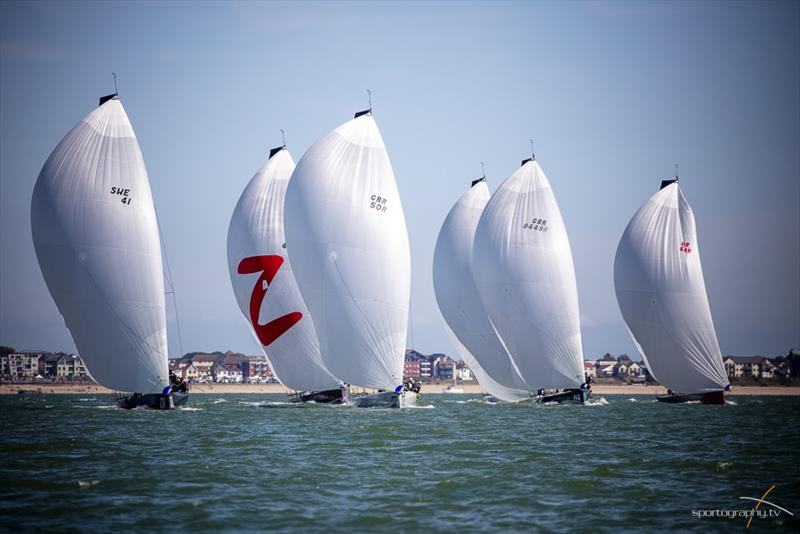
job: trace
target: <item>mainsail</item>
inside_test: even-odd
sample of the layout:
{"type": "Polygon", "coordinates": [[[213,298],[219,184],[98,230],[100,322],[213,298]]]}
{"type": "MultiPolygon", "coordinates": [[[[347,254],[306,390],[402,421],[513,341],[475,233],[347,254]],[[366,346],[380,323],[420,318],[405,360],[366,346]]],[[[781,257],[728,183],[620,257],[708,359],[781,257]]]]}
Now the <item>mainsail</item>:
{"type": "Polygon", "coordinates": [[[289,151],[282,147],[273,150],[268,161],[253,177],[239,199],[231,219],[228,234],[228,263],[232,286],[239,306],[252,332],[262,347],[278,379],[286,386],[297,390],[318,391],[339,388],[339,383],[324,367],[313,322],[298,289],[286,251],[284,232],[284,196],[295,165],[289,151]]]}
{"type": "Polygon", "coordinates": [[[433,281],[437,302],[448,329],[457,340],[456,346],[461,356],[473,371],[481,385],[493,395],[504,400],[513,401],[529,397],[528,388],[499,338],[480,299],[472,274],[472,256],[475,233],[481,214],[490,197],[489,190],[485,180],[480,180],[461,196],[448,214],[441,228],[436,244],[433,262],[433,281]]]}
{"type": "Polygon", "coordinates": [[[678,393],[699,393],[723,389],[728,383],[710,311],[704,280],[693,212],[681,191],[677,180],[666,183],[640,207],[626,228],[617,249],[614,268],[614,281],[619,307],[633,339],[653,376],[663,385],[678,393]]]}
{"type": "Polygon", "coordinates": [[[364,387],[394,390],[402,381],[410,292],[410,252],[405,220],[395,179],[383,140],[371,113],[365,112],[330,132],[310,147],[299,162],[289,183],[285,204],[285,230],[289,255],[298,285],[314,321],[325,366],[334,375],[347,383],[364,387]]]}
{"type": "Polygon", "coordinates": [[[46,284],[93,378],[106,387],[125,392],[159,393],[168,384],[167,341],[163,271],[158,228],[148,177],[136,137],[122,105],[115,94],[101,99],[101,105],[79,122],[61,141],[50,155],[38,177],[32,197],[31,218],[34,247],[46,284]]]}
{"type": "Polygon", "coordinates": [[[584,376],[577,290],[572,255],[564,223],[549,182],[536,160],[529,159],[499,187],[486,206],[478,224],[473,253],[473,272],[477,289],[492,322],[519,370],[522,377],[531,389],[577,387],[583,383],[584,376]]]}

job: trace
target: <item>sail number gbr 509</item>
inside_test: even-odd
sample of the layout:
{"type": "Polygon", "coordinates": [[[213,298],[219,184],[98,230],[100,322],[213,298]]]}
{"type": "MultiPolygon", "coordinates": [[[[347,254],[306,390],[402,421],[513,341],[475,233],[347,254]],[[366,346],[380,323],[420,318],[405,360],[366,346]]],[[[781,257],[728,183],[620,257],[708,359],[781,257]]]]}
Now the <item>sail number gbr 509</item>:
{"type": "Polygon", "coordinates": [[[115,187],[112,187],[110,191],[111,195],[117,195],[121,197],[122,204],[126,205],[130,205],[132,198],[130,195],[130,188],[115,187]]]}

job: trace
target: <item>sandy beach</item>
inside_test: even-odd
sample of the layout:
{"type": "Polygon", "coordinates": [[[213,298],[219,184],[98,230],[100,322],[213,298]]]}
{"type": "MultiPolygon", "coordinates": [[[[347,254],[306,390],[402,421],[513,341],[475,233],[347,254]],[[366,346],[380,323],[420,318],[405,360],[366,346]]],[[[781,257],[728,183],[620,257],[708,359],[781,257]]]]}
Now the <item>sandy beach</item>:
{"type": "MultiPolygon", "coordinates": [[[[19,391],[47,394],[106,394],[114,392],[106,388],[95,384],[44,384],[0,384],[0,395],[18,394],[19,391]]],[[[192,394],[255,394],[288,393],[289,389],[280,384],[192,384],[190,390],[192,394]]],[[[593,385],[592,390],[594,394],[625,395],[659,395],[666,394],[666,390],[663,386],[619,385],[593,385]]],[[[800,387],[767,386],[763,387],[742,386],[734,387],[730,395],[737,396],[796,396],[800,395],[800,387]]],[[[431,394],[443,394],[449,384],[425,384],[420,392],[424,395],[431,394]]],[[[466,394],[480,394],[484,389],[478,384],[465,384],[460,386],[466,394]]]]}

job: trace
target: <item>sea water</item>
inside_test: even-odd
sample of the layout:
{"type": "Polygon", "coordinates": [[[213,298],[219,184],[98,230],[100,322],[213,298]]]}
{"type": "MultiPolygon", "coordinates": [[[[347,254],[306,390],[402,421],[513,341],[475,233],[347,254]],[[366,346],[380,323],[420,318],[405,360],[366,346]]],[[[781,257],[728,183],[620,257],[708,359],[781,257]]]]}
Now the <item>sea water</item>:
{"type": "Polygon", "coordinates": [[[288,404],[284,395],[192,395],[186,408],[173,411],[116,409],[111,395],[0,395],[0,529],[99,532],[130,531],[349,531],[414,532],[651,531],[673,530],[705,532],[744,528],[751,513],[753,530],[797,529],[800,509],[800,397],[734,397],[728,406],[658,404],[652,396],[605,395],[586,405],[489,404],[471,395],[427,395],[412,409],[362,409],[346,406],[288,404]],[[755,508],[756,501],[773,485],[766,501],[755,508]]]}

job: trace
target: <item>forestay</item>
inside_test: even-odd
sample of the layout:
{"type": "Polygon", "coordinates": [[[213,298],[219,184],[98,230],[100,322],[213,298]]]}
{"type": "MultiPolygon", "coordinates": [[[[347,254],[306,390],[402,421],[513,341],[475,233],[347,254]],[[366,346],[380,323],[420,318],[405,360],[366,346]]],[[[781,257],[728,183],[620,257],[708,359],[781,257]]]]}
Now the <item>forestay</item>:
{"type": "Polygon", "coordinates": [[[615,289],[621,312],[632,336],[651,373],[663,385],[678,393],[697,393],[723,389],[728,383],[708,303],[693,212],[681,191],[677,181],[673,181],[649,198],[633,217],[623,234],[617,250],[614,268],[615,289]]]}
{"type": "Polygon", "coordinates": [[[66,135],[50,155],[38,177],[32,197],[31,220],[34,246],[46,284],[62,315],[78,350],[93,378],[106,387],[123,392],[160,392],[168,383],[164,285],[158,227],[147,173],[136,137],[121,102],[115,97],[101,99],[101,105],[82,120],[66,135]]]}
{"type": "Polygon", "coordinates": [[[461,196],[448,214],[441,228],[436,244],[433,262],[433,281],[437,303],[450,332],[456,337],[459,353],[476,375],[480,384],[491,394],[503,400],[512,401],[529,397],[527,386],[520,376],[507,351],[498,337],[479,296],[472,274],[472,257],[475,232],[482,212],[491,195],[485,180],[480,180],[461,196]]]}
{"type": "Polygon", "coordinates": [[[287,387],[303,391],[319,391],[339,388],[339,383],[324,367],[313,322],[297,286],[286,250],[284,231],[284,197],[295,164],[287,149],[273,149],[270,159],[252,178],[239,199],[231,219],[228,232],[228,264],[232,286],[241,311],[252,332],[262,347],[277,378],[287,387]]]}
{"type": "Polygon", "coordinates": [[[522,377],[531,389],[546,388],[577,387],[582,384],[584,376],[577,290],[572,256],[565,226],[549,182],[536,160],[528,160],[502,184],[486,205],[477,228],[473,253],[473,271],[478,292],[495,328],[518,367],[522,377]]]}
{"type": "Polygon", "coordinates": [[[300,160],[287,188],[285,208],[285,228],[288,252],[301,293],[313,317],[325,366],[331,373],[347,383],[370,388],[395,389],[402,381],[410,292],[410,252],[405,220],[389,157],[376,124],[370,113],[365,113],[333,130],[315,143],[300,160]]]}

